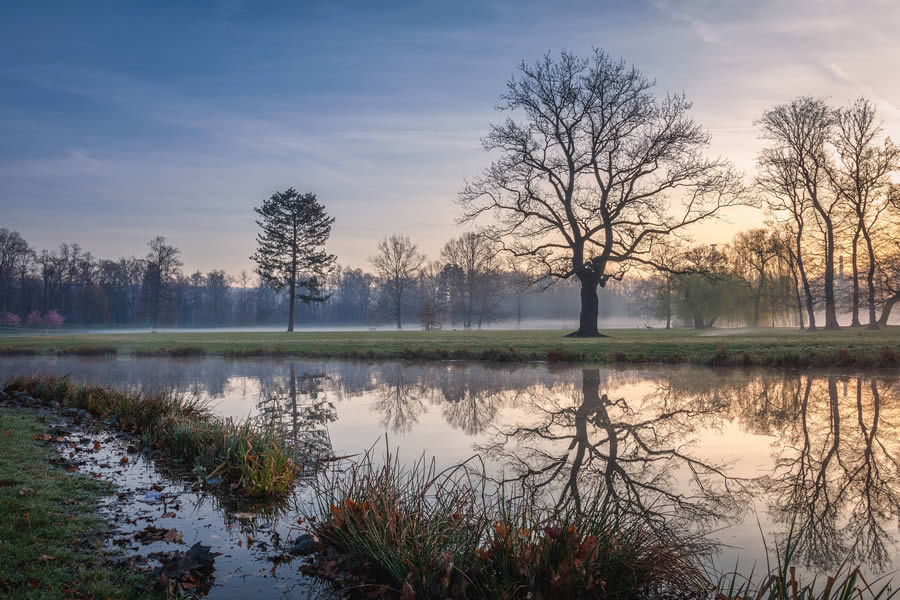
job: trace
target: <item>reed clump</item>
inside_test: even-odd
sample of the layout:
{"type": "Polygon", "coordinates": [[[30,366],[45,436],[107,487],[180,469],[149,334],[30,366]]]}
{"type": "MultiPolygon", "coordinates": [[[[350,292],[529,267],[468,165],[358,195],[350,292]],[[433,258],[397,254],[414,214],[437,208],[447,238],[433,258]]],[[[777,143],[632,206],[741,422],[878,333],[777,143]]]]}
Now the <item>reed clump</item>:
{"type": "Polygon", "coordinates": [[[682,545],[640,520],[598,503],[581,510],[543,510],[528,502],[507,499],[500,493],[486,493],[484,474],[463,465],[438,473],[433,462],[419,461],[405,469],[389,454],[376,463],[370,453],[347,469],[321,475],[310,518],[323,547],[350,570],[363,566],[360,576],[367,584],[378,584],[404,598],[602,598],[612,600],[646,597],[702,597],[712,588],[695,562],[689,545],[682,545]]]}
{"type": "Polygon", "coordinates": [[[289,491],[299,471],[291,452],[273,430],[258,427],[248,422],[239,423],[215,417],[205,402],[195,397],[176,394],[169,391],[130,391],[95,385],[72,383],[68,377],[34,375],[12,377],[2,386],[6,393],[21,392],[45,402],[56,402],[63,406],[82,409],[95,416],[114,419],[120,428],[140,435],[145,445],[162,451],[190,465],[207,480],[217,477],[233,489],[251,496],[281,495],[289,491]]]}
{"type": "Polygon", "coordinates": [[[847,569],[842,565],[831,575],[813,576],[811,580],[804,582],[797,574],[794,558],[797,542],[792,528],[782,550],[776,549],[776,559],[767,572],[757,579],[752,572],[748,575],[741,574],[736,571],[719,577],[714,600],[888,600],[897,596],[900,591],[893,588],[890,580],[881,579],[874,581],[867,581],[859,567],[847,569]]]}

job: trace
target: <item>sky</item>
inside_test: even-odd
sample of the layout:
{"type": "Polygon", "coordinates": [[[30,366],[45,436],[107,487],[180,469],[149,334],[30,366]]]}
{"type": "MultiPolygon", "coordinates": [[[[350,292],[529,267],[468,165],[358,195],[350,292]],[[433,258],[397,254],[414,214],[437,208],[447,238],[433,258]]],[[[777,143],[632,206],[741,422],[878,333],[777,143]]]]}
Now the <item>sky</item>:
{"type": "MultiPolygon", "coordinates": [[[[837,106],[863,95],[877,103],[887,134],[900,139],[900,2],[817,0],[667,0],[542,2],[454,1],[381,2],[121,1],[35,2],[4,0],[0,14],[0,226],[19,231],[38,250],[73,241],[103,258],[146,254],[146,241],[161,234],[182,250],[186,270],[251,270],[256,230],[252,208],[275,191],[289,188],[315,192],[336,220],[329,245],[341,264],[366,268],[377,241],[389,233],[405,233],[434,259],[446,240],[460,234],[456,196],[466,177],[476,176],[491,160],[479,144],[491,124],[505,118],[493,108],[517,64],[563,49],[586,55],[594,46],[632,63],[657,82],[657,93],[684,92],[694,104],[692,115],[713,135],[709,154],[726,156],[751,179],[760,142],[754,123],[765,109],[799,95],[825,96],[837,106]]],[[[743,207],[694,233],[698,241],[725,242],[736,232],[764,222],[762,212],[743,207]]]]}

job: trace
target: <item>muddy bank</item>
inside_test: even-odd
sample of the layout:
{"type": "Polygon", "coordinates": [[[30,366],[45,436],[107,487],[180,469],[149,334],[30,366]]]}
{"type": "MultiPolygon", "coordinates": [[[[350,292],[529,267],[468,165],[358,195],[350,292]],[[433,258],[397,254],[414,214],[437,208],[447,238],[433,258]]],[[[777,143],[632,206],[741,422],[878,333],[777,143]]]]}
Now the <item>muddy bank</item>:
{"type": "Polygon", "coordinates": [[[300,571],[308,559],[290,554],[291,548],[304,531],[297,519],[296,507],[302,500],[303,486],[276,504],[250,501],[217,486],[215,478],[203,483],[177,459],[171,459],[165,450],[145,448],[139,436],[118,430],[115,421],[96,419],[83,410],[47,403],[22,393],[0,393],[0,406],[25,408],[41,414],[52,424],[38,439],[56,447],[55,461],[68,472],[81,473],[116,484],[116,492],[100,501],[97,510],[110,526],[104,535],[81,541],[88,547],[120,551],[122,561],[146,573],[158,587],[184,597],[235,598],[335,598],[327,583],[300,571]]]}

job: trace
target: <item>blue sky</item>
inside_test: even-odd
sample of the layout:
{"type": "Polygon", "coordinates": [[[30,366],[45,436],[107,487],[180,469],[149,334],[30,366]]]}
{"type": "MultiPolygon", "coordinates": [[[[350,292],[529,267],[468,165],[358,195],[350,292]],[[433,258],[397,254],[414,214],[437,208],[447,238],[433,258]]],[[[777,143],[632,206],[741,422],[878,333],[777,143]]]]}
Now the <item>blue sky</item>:
{"type": "MultiPolygon", "coordinates": [[[[0,226],[18,230],[39,249],[74,240],[100,256],[141,255],[149,238],[163,234],[183,250],[187,269],[249,268],[255,233],[251,208],[274,191],[290,186],[317,193],[336,219],[331,246],[343,264],[364,266],[378,239],[391,232],[407,233],[433,257],[447,238],[458,234],[454,198],[465,177],[477,174],[489,161],[478,141],[498,116],[492,108],[517,63],[563,48],[586,53],[594,45],[634,63],[659,82],[659,91],[685,92],[695,103],[694,116],[713,132],[713,153],[726,155],[750,176],[758,143],[753,123],[764,108],[800,94],[826,95],[839,104],[864,93],[879,104],[888,131],[900,138],[900,83],[895,83],[900,53],[900,7],[889,1],[853,2],[817,0],[743,2],[707,0],[627,2],[211,2],[7,2],[0,7],[0,226]]],[[[745,210],[730,215],[730,223],[697,232],[697,238],[720,239],[762,220],[761,214],[745,210]]]]}

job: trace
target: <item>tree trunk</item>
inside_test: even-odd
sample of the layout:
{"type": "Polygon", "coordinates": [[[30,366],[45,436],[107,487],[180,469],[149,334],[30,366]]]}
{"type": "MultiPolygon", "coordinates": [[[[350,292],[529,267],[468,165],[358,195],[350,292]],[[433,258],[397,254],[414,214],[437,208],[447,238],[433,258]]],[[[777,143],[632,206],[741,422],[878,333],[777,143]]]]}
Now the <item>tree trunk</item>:
{"type": "Polygon", "coordinates": [[[668,290],[666,297],[666,328],[668,331],[671,327],[672,306],[671,297],[671,290],[668,290]]]}
{"type": "Polygon", "coordinates": [[[884,327],[886,326],[891,312],[893,307],[900,299],[900,292],[892,296],[885,301],[881,316],[878,322],[878,326],[884,327]]]}
{"type": "Polygon", "coordinates": [[[294,330],[295,314],[296,282],[294,278],[291,278],[289,289],[290,296],[289,301],[289,321],[287,331],[292,333],[294,330]]]}
{"type": "Polygon", "coordinates": [[[826,321],[825,328],[830,330],[839,329],[840,325],[836,316],[835,287],[834,259],[835,247],[835,243],[833,225],[830,218],[823,214],[826,227],[826,246],[825,269],[824,283],[825,287],[825,315],[826,321]]]}
{"type": "Polygon", "coordinates": [[[874,248],[869,231],[864,228],[863,234],[866,245],[869,263],[866,275],[867,289],[867,301],[869,318],[868,329],[877,329],[881,326],[876,318],[876,310],[875,306],[876,300],[876,289],[875,282],[876,264],[874,248]]]}
{"type": "Polygon", "coordinates": [[[575,332],[568,335],[571,337],[605,337],[600,334],[597,326],[598,312],[598,305],[599,301],[597,292],[598,282],[596,275],[592,272],[585,272],[578,275],[581,285],[581,304],[579,324],[579,329],[575,332]]]}
{"type": "Polygon", "coordinates": [[[861,323],[859,318],[860,294],[858,264],[858,241],[862,225],[859,224],[852,239],[851,258],[852,278],[853,276],[852,289],[852,310],[851,327],[861,327],[861,323]]]}
{"type": "Polygon", "coordinates": [[[812,292],[806,272],[802,257],[802,229],[798,229],[796,240],[797,246],[796,258],[798,269],[800,274],[806,300],[806,307],[808,318],[808,331],[816,331],[816,325],[812,292]]]}

